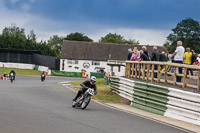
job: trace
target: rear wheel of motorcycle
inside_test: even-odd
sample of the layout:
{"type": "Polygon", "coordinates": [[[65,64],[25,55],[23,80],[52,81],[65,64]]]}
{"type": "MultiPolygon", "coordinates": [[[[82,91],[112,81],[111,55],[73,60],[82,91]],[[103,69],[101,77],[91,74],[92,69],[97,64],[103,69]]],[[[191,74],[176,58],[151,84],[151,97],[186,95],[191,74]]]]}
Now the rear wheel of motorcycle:
{"type": "Polygon", "coordinates": [[[91,98],[90,96],[89,96],[85,98],[81,106],[81,107],[83,110],[87,107],[90,102],[91,98]]]}

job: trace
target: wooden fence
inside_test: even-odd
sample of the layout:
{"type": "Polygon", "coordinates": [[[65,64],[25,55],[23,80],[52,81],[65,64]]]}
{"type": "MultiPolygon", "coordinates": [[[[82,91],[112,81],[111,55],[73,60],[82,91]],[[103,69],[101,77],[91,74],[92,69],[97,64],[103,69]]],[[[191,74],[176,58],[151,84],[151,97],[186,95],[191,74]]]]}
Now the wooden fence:
{"type": "Polygon", "coordinates": [[[174,85],[181,85],[183,88],[186,87],[196,88],[199,92],[200,88],[200,66],[191,65],[172,63],[165,62],[149,61],[140,61],[142,62],[134,61],[126,61],[126,68],[125,77],[130,78],[136,78],[144,80],[153,82],[154,81],[166,83],[170,83],[174,85]],[[187,69],[192,69],[194,73],[194,75],[187,75],[187,69]],[[181,82],[177,82],[176,80],[176,76],[180,76],[182,78],[181,82]],[[182,73],[183,74],[178,73],[178,68],[183,68],[182,73]],[[154,77],[154,73],[157,73],[157,78],[154,77]],[[173,69],[173,72],[168,70],[172,69],[171,70],[173,69]],[[155,69],[155,65],[156,67],[158,69],[155,69]]]}

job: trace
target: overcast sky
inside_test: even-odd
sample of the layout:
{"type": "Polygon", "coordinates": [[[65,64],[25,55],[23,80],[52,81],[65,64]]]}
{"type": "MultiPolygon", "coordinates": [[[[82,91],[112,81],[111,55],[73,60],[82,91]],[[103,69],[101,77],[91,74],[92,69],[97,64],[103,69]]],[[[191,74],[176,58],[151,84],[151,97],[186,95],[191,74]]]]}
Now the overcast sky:
{"type": "Polygon", "coordinates": [[[138,39],[141,45],[162,45],[166,41],[166,37],[172,32],[171,29],[175,28],[178,22],[189,17],[197,21],[200,21],[200,0],[0,0],[0,33],[6,27],[10,26],[12,24],[16,24],[16,27],[25,28],[26,35],[33,29],[38,41],[43,40],[47,40],[54,35],[65,36],[71,33],[78,32],[83,33],[95,41],[97,41],[110,32],[122,35],[126,39],[138,39]]]}

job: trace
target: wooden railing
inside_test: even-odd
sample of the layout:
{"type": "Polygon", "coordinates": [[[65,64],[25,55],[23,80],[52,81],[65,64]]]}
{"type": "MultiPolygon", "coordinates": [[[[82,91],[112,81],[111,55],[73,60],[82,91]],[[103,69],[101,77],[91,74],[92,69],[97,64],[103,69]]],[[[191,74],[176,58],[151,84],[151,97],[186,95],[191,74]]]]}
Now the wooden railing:
{"type": "Polygon", "coordinates": [[[165,62],[149,61],[140,61],[142,62],[134,61],[126,61],[126,68],[125,77],[130,78],[136,78],[144,80],[153,82],[154,81],[166,83],[170,83],[174,85],[181,85],[183,88],[186,87],[196,88],[199,92],[200,88],[200,66],[191,65],[172,63],[165,62]],[[194,74],[193,76],[191,75],[187,75],[187,69],[192,69],[194,74]],[[182,78],[181,82],[176,82],[176,76],[180,76],[182,78]],[[179,74],[177,69],[179,68],[183,68],[182,73],[183,74],[179,74]],[[173,68],[173,72],[169,72],[168,70],[169,66],[171,68],[173,68]],[[154,78],[154,73],[157,73],[157,78],[154,78]],[[155,68],[155,65],[157,65],[157,70],[153,69],[155,68]]]}

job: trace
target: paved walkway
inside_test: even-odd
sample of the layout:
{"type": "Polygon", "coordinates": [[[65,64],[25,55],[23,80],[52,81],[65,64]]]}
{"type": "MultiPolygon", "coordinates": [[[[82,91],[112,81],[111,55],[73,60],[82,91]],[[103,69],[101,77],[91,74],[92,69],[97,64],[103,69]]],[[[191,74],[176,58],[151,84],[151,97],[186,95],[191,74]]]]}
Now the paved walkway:
{"type": "Polygon", "coordinates": [[[174,125],[174,126],[182,128],[198,133],[200,133],[200,126],[192,124],[178,120],[170,118],[163,116],[162,116],[148,112],[135,108],[129,105],[119,104],[109,103],[105,103],[105,104],[113,107],[124,111],[127,112],[136,114],[140,116],[146,117],[152,119],[156,121],[159,121],[170,125],[174,125]]]}

